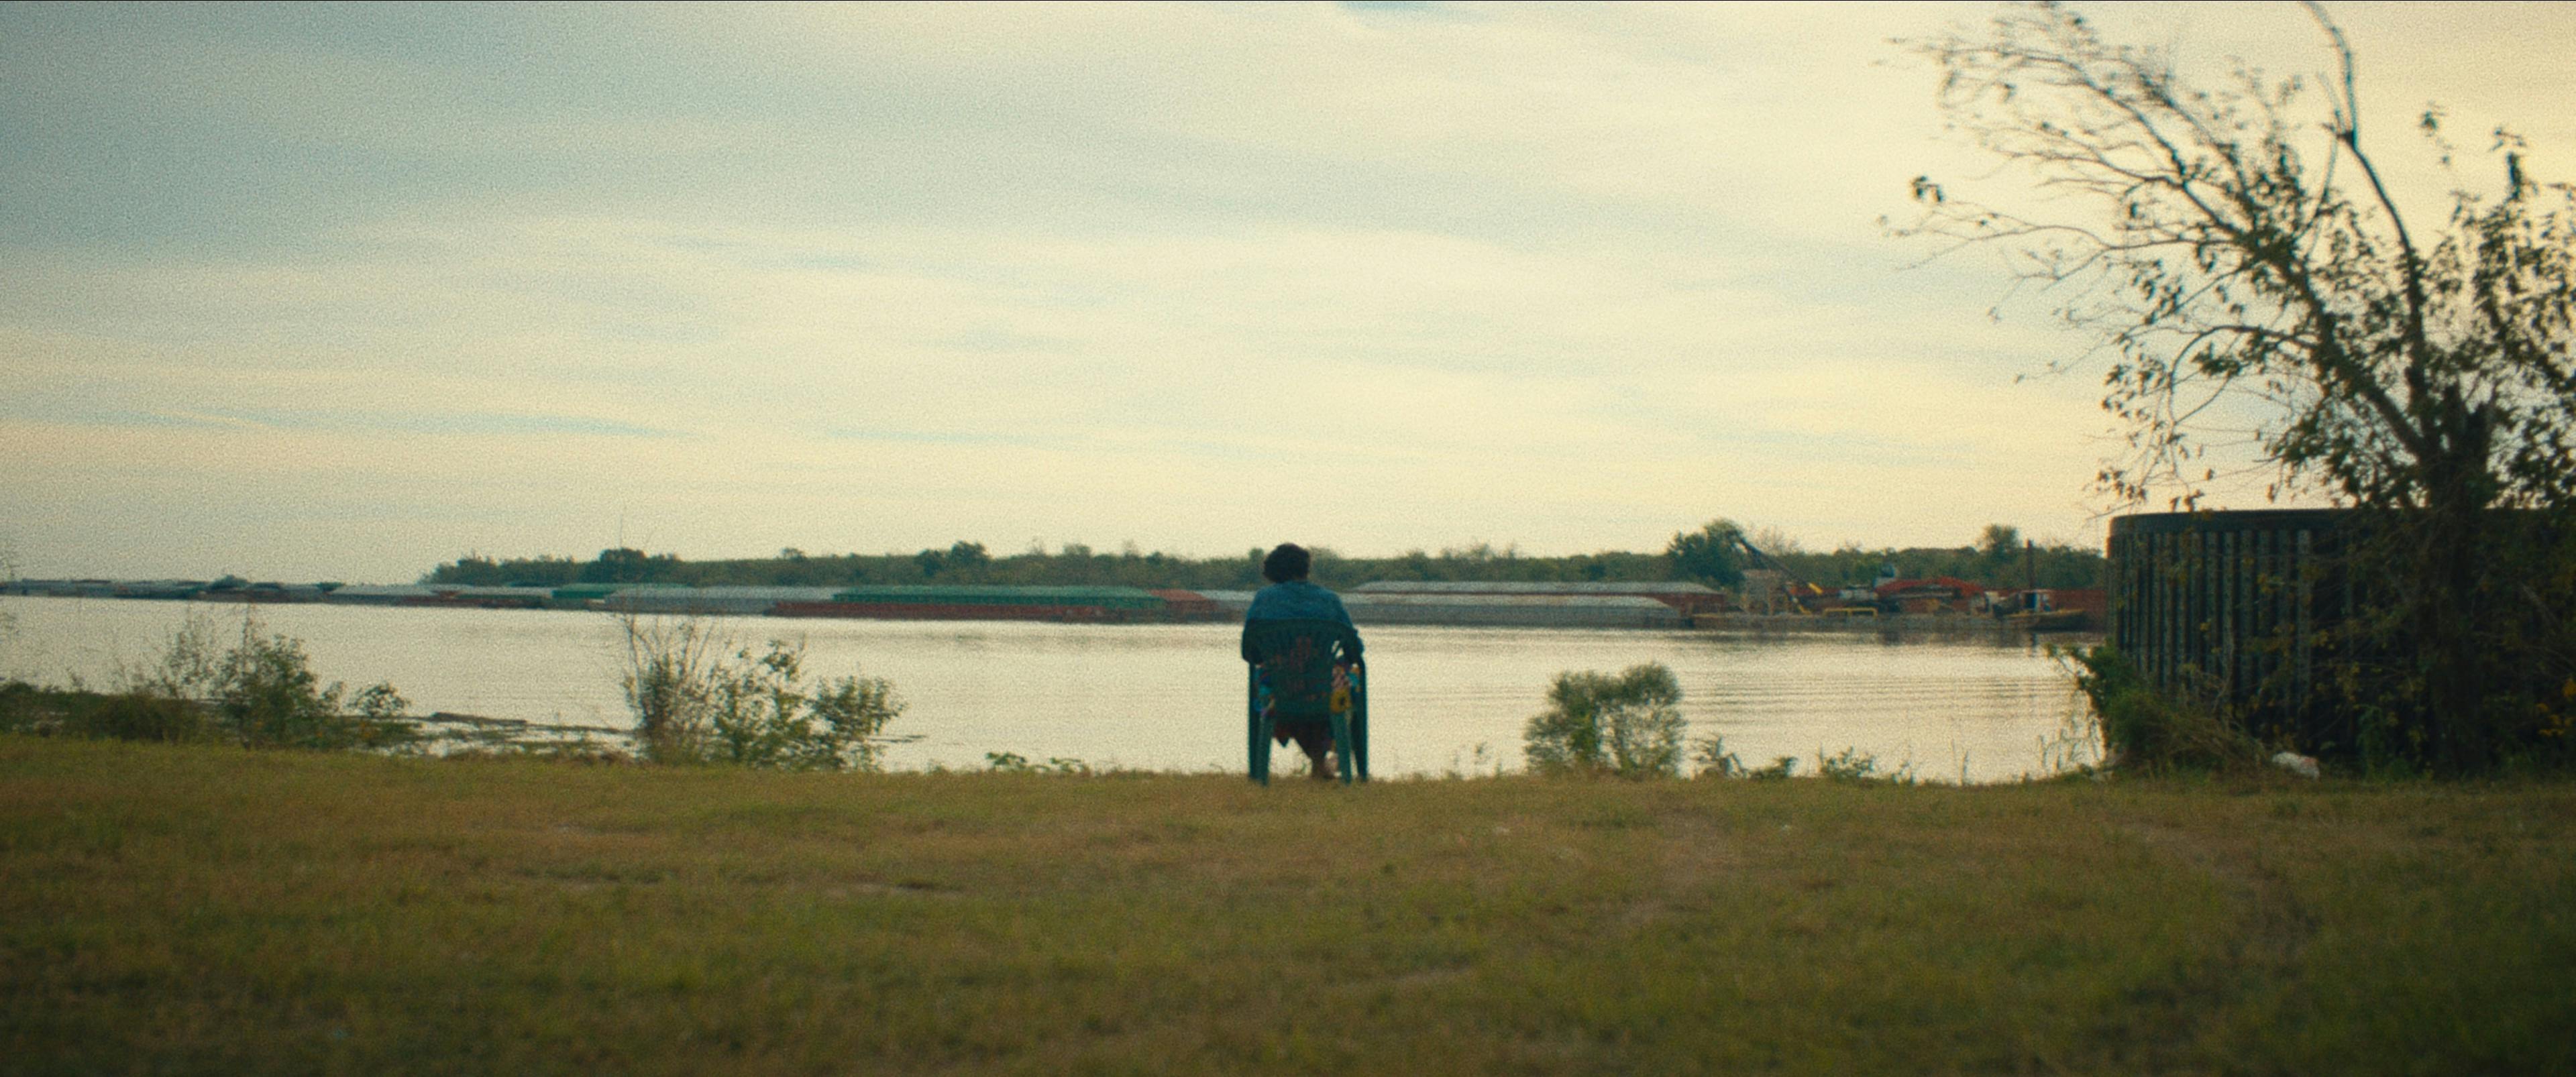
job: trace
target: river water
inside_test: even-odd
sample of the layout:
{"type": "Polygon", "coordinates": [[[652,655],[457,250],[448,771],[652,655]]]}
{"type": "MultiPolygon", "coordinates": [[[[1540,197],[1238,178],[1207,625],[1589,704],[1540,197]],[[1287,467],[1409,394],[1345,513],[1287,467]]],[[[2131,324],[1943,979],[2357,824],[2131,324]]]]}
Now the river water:
{"type": "MultiPolygon", "coordinates": [[[[1796,755],[1811,774],[1818,754],[1858,748],[1887,768],[1909,764],[1923,780],[1989,782],[2039,775],[2094,757],[2070,738],[2071,682],[2053,660],[2028,644],[1859,634],[1804,635],[1364,626],[1371,672],[1372,773],[1383,776],[1520,769],[1521,730],[1556,672],[1663,662],[1678,676],[1693,737],[1716,733],[1748,765],[1796,755]]],[[[989,751],[1160,770],[1242,769],[1245,678],[1232,625],[1084,625],[747,618],[721,624],[746,645],[781,637],[805,642],[807,674],[886,676],[909,707],[891,730],[917,737],[889,751],[893,768],[981,768],[989,751]]],[[[439,711],[621,729],[628,723],[618,686],[621,631],[614,618],[589,612],[280,605],[256,608],[263,629],[301,639],[324,681],[393,682],[420,713],[439,711]]],[[[119,669],[145,665],[191,613],[238,632],[242,607],[191,603],[0,596],[0,614],[13,624],[0,644],[0,673],[48,683],[114,684],[119,669]]]]}

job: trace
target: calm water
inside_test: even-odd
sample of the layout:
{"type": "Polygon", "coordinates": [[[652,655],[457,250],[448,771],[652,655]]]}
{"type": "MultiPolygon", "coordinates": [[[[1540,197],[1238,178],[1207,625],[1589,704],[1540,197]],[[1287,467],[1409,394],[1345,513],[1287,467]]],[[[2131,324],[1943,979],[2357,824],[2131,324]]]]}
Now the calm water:
{"type": "MultiPolygon", "coordinates": [[[[2069,682],[2047,657],[2028,647],[1941,639],[1883,643],[1876,635],[1764,637],[1706,633],[1385,627],[1365,631],[1372,673],[1372,771],[1382,775],[1519,768],[1521,729],[1555,672],[1663,661],[1679,676],[1694,737],[1716,731],[1748,765],[1796,754],[1810,773],[1817,753],[1858,747],[1890,766],[1909,760],[1925,779],[1993,781],[2046,772],[2067,761],[2059,744],[2072,703],[2069,682]]],[[[1244,675],[1233,625],[1088,626],[1009,623],[753,619],[726,622],[742,641],[803,637],[809,674],[887,676],[910,706],[894,730],[920,736],[890,754],[895,767],[981,767],[988,751],[1160,769],[1242,768],[1244,675]]],[[[627,722],[617,684],[618,625],[606,615],[577,612],[270,606],[257,611],[266,629],[302,639],[324,680],[395,683],[416,709],[620,728],[627,722]]],[[[61,684],[74,675],[99,685],[154,653],[189,612],[237,628],[242,609],[225,605],[0,596],[17,628],[0,647],[0,672],[61,684]]]]}

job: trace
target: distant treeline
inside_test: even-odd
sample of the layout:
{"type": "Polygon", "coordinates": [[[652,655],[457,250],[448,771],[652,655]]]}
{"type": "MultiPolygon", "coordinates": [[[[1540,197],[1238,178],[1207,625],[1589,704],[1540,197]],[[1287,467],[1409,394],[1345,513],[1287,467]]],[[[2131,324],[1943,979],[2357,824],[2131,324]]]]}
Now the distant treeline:
{"type": "MultiPolygon", "coordinates": [[[[591,560],[549,556],[498,559],[473,554],[438,566],[423,583],[469,585],[550,585],[624,582],[692,585],[834,586],[860,584],[1110,585],[1201,590],[1259,588],[1262,548],[1241,555],[1201,559],[1156,552],[1097,552],[1080,544],[995,557],[980,543],[963,541],[910,554],[813,554],[789,548],[774,558],[696,561],[624,548],[605,550],[591,560]]],[[[1432,554],[1418,550],[1392,557],[1348,557],[1326,548],[1315,549],[1313,579],[1328,587],[1345,588],[1373,581],[1651,582],[1690,578],[1667,553],[1606,552],[1550,557],[1479,545],[1432,554]]],[[[1854,546],[1827,552],[1765,550],[1799,579],[1830,588],[1871,582],[1888,563],[1903,577],[1952,576],[2007,590],[2024,585],[2026,558],[2018,543],[1951,548],[1865,549],[1854,546]]],[[[2038,587],[2069,588],[2103,587],[2105,563],[2100,551],[2064,546],[2039,546],[2026,560],[2038,587]]]]}

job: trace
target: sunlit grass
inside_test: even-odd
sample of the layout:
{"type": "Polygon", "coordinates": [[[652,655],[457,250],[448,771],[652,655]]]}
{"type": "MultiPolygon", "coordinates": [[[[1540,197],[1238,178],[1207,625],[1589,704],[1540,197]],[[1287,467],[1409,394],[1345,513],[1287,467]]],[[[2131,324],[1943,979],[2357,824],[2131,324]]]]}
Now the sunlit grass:
{"type": "Polygon", "coordinates": [[[1213,776],[821,775],[368,757],[0,738],[0,1056],[16,1072],[469,1072],[1308,1071],[1362,1067],[1421,1072],[1947,1071],[2564,1072],[2576,1063],[2575,785],[2066,784],[1980,789],[1789,782],[1394,782],[1353,789],[1213,776]]]}

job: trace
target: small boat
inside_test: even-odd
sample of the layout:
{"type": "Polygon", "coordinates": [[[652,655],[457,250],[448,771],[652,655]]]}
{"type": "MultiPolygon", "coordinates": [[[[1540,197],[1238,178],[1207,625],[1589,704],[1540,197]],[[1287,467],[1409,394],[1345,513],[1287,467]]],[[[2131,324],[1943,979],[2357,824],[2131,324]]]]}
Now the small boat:
{"type": "Polygon", "coordinates": [[[2090,625],[2087,611],[2079,609],[2014,612],[2002,618],[2009,625],[2035,633],[2081,631],[2090,625]]]}

